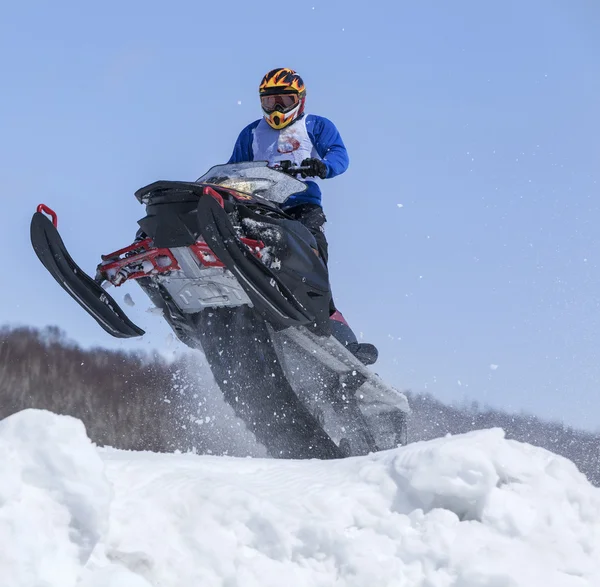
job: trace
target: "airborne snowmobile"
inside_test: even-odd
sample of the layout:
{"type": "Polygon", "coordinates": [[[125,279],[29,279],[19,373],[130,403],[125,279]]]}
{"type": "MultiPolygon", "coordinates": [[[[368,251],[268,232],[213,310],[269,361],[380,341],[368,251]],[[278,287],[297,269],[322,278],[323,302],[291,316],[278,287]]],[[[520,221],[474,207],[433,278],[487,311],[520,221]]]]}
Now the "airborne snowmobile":
{"type": "Polygon", "coordinates": [[[163,315],[179,339],[191,348],[203,350],[224,397],[273,457],[297,458],[338,458],[390,448],[406,442],[406,415],[409,410],[406,398],[365,367],[377,357],[362,356],[355,336],[337,312],[330,317],[331,295],[327,267],[320,257],[314,237],[304,225],[286,215],[280,206],[290,195],[306,190],[305,184],[292,176],[303,170],[285,164],[273,169],[264,162],[217,165],[195,182],[158,181],[138,190],[134,195],[146,208],[146,216],[138,221],[140,228],[134,244],[102,257],[94,280],[83,272],[70,257],[59,234],[56,213],[41,203],[30,224],[33,249],[52,276],[110,335],[123,338],[142,336],[145,332],[130,321],[104,287],[135,280],[163,315]]]}

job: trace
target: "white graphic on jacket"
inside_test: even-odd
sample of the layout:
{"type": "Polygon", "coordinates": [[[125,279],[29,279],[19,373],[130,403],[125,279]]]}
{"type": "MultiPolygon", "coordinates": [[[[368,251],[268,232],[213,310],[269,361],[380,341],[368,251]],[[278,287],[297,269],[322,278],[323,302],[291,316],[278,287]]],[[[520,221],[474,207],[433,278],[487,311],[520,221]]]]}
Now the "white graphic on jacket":
{"type": "Polygon", "coordinates": [[[284,160],[291,160],[294,164],[299,166],[304,159],[312,157],[320,158],[310,139],[306,126],[306,119],[304,118],[281,130],[276,130],[269,126],[263,118],[253,131],[254,135],[252,145],[254,161],[267,160],[271,166],[284,160]]]}

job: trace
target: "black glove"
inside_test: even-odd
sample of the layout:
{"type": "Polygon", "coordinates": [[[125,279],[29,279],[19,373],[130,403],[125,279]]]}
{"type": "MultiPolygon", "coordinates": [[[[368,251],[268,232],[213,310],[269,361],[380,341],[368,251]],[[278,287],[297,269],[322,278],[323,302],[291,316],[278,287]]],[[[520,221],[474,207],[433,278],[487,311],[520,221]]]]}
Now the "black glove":
{"type": "Polygon", "coordinates": [[[308,158],[303,160],[300,167],[307,167],[308,169],[300,173],[303,178],[310,177],[318,177],[322,179],[325,179],[327,175],[327,167],[325,163],[321,160],[316,158],[308,158]]]}

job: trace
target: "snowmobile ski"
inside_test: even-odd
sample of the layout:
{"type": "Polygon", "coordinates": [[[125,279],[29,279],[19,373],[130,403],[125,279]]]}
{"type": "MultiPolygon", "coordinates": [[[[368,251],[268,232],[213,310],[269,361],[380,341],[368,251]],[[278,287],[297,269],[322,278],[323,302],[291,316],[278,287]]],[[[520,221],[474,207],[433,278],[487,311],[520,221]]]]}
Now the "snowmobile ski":
{"type": "MultiPolygon", "coordinates": [[[[53,222],[39,210],[33,215],[30,227],[30,234],[33,247],[39,259],[61,287],[81,306],[92,316],[105,331],[117,338],[130,338],[144,335],[144,331],[131,322],[115,301],[101,286],[78,267],[69,254],[55,225],[56,215],[52,214],[53,222]]],[[[46,206],[37,209],[49,210],[46,206]]]]}

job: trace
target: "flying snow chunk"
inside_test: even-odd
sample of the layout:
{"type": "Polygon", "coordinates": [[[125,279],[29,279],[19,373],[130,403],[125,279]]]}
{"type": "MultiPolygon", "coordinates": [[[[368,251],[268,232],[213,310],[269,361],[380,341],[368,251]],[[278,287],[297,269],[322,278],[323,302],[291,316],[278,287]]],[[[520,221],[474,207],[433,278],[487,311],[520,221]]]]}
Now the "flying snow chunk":
{"type": "Polygon", "coordinates": [[[398,208],[403,208],[404,206],[403,204],[399,203],[397,205],[398,208]]]}
{"type": "Polygon", "coordinates": [[[133,307],[135,306],[135,302],[134,301],[129,293],[125,294],[125,295],[123,299],[124,303],[128,306],[133,307]]]}
{"type": "Polygon", "coordinates": [[[498,369],[498,365],[494,364],[490,364],[489,368],[492,370],[496,370],[498,369]]]}

